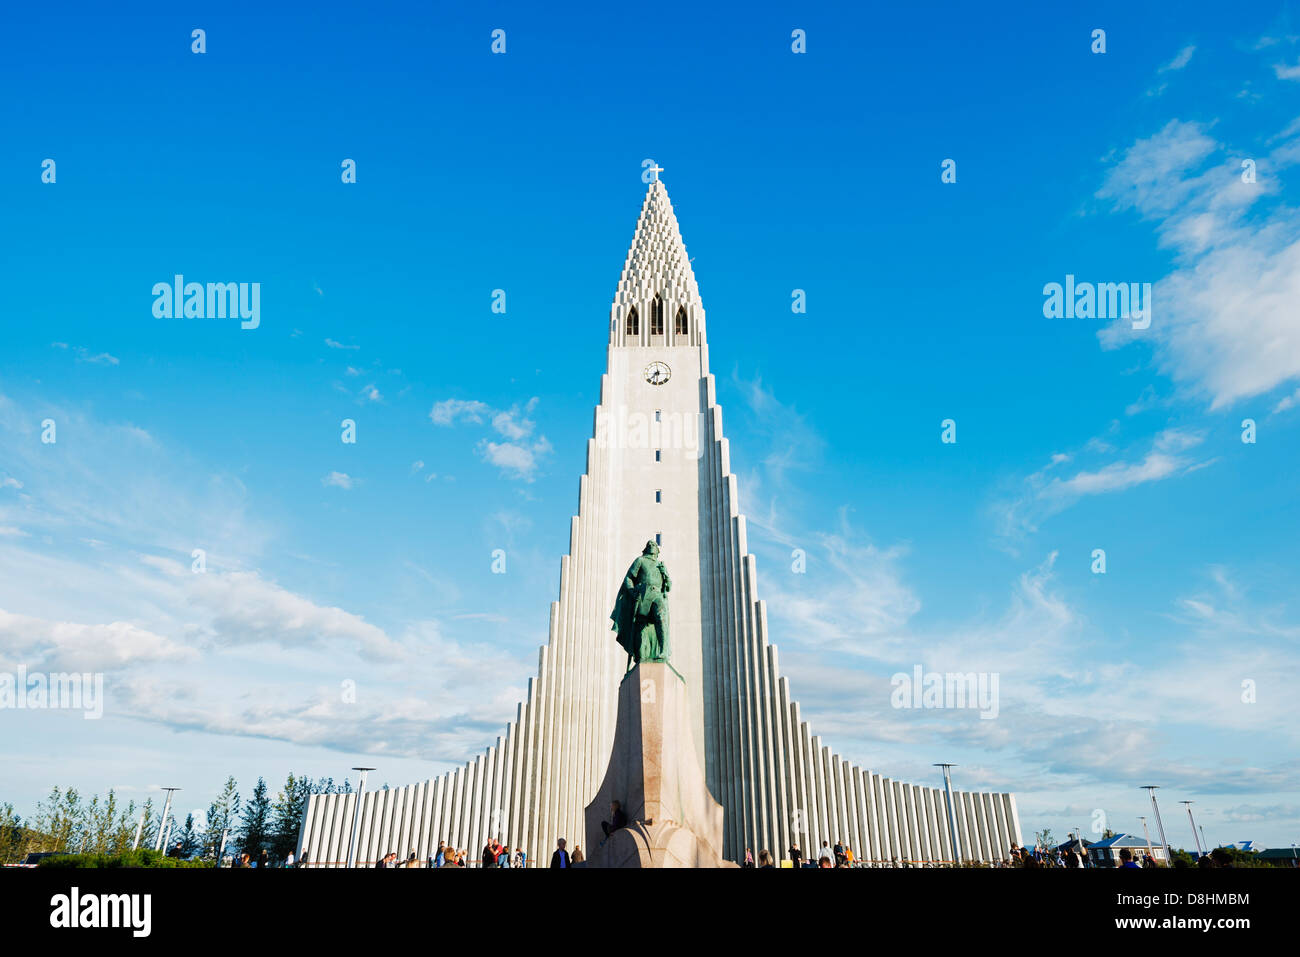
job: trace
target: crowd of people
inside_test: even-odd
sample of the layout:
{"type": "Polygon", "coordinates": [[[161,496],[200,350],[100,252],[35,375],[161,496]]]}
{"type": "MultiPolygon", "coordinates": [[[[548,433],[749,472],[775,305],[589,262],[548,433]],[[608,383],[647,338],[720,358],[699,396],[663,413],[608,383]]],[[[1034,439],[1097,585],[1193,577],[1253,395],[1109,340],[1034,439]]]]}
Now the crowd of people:
{"type": "MultiPolygon", "coordinates": [[[[435,851],[422,862],[413,849],[405,859],[399,859],[398,854],[391,851],[373,865],[377,868],[417,868],[423,866],[429,868],[464,868],[476,865],[485,868],[522,868],[528,866],[527,853],[521,848],[513,849],[493,837],[484,847],[476,859],[468,850],[455,848],[440,840],[435,851]]],[[[575,848],[575,853],[582,853],[575,848]]]]}
{"type": "MultiPolygon", "coordinates": [[[[485,868],[522,868],[528,865],[527,853],[521,848],[513,849],[493,837],[475,859],[467,850],[454,848],[439,840],[436,852],[422,861],[413,849],[403,860],[393,850],[374,863],[374,868],[434,868],[479,866],[485,868]]],[[[885,861],[861,861],[846,843],[838,840],[833,846],[825,839],[815,855],[807,855],[795,841],[787,852],[794,868],[832,869],[868,866],[903,867],[920,866],[943,866],[942,862],[885,861]]],[[[1087,847],[1067,845],[1063,848],[1023,847],[1013,843],[1007,860],[997,862],[992,866],[1033,868],[1044,867],[1078,868],[1100,866],[1089,860],[1087,847]]],[[[267,850],[256,856],[243,853],[227,859],[233,868],[307,867],[308,861],[306,854],[297,859],[291,851],[284,861],[271,861],[267,850]]],[[[565,839],[560,838],[550,860],[550,868],[562,869],[583,864],[586,856],[578,845],[569,850],[565,839]]],[[[769,850],[761,849],[756,858],[751,848],[746,848],[740,867],[750,869],[774,869],[779,865],[769,850]]],[[[1125,848],[1119,851],[1120,868],[1157,867],[1157,863],[1149,852],[1137,856],[1125,848]]],[[[1207,858],[1202,866],[1213,866],[1214,862],[1207,858]]]]}
{"type": "MultiPolygon", "coordinates": [[[[444,841],[439,841],[435,852],[422,861],[413,849],[403,860],[391,850],[373,864],[374,868],[443,868],[447,867],[522,868],[528,865],[527,853],[521,848],[512,849],[497,838],[491,838],[476,857],[467,850],[454,848],[444,841]]],[[[860,867],[944,867],[952,864],[944,861],[861,860],[842,839],[833,844],[823,839],[815,853],[805,853],[795,841],[787,852],[793,868],[834,869],[860,867]]],[[[1088,847],[1082,842],[1069,842],[1056,848],[1038,846],[1031,848],[1012,843],[1006,859],[992,863],[993,867],[1048,867],[1077,868],[1104,866],[1089,859],[1088,847]]],[[[255,860],[245,853],[230,861],[232,867],[307,867],[307,855],[296,860],[291,851],[284,862],[272,862],[264,849],[255,860]]],[[[577,844],[570,851],[565,838],[559,838],[549,863],[549,868],[562,869],[585,864],[585,855],[577,844]]],[[[752,848],[747,847],[740,864],[745,869],[776,869],[778,864],[773,854],[764,847],[755,858],[752,848]]],[[[1141,856],[1124,847],[1119,852],[1119,868],[1159,867],[1149,851],[1141,856]]],[[[616,800],[611,806],[611,820],[600,822],[606,841],[614,831],[627,826],[627,817],[616,800]]],[[[1201,866],[1217,865],[1206,857],[1201,866]]]]}

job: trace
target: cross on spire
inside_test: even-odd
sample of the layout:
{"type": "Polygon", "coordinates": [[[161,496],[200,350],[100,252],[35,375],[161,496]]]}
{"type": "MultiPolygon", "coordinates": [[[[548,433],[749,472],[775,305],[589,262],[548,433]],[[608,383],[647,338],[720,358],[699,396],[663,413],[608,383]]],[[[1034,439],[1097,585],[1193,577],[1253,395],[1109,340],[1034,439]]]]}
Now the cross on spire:
{"type": "Polygon", "coordinates": [[[659,182],[659,173],[663,171],[664,168],[655,163],[655,165],[649,167],[648,171],[654,175],[654,182],[659,182]]]}

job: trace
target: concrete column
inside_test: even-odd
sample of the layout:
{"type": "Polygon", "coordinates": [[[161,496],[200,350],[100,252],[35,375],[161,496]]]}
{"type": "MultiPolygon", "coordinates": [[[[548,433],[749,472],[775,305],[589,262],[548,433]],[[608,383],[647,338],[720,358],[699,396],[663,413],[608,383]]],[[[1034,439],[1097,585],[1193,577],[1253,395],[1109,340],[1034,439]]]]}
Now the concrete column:
{"type": "Polygon", "coordinates": [[[1005,861],[1010,859],[1010,834],[1003,813],[1003,806],[998,795],[990,793],[986,795],[986,804],[989,809],[989,817],[996,828],[998,844],[997,851],[998,859],[1005,861]]]}
{"type": "MultiPolygon", "coordinates": [[[[768,672],[773,681],[774,771],[774,782],[775,806],[773,810],[774,836],[775,846],[771,848],[774,864],[784,858],[790,845],[791,776],[789,767],[793,752],[789,732],[788,684],[779,674],[777,650],[776,645],[768,645],[768,672]]],[[[766,629],[766,615],[764,611],[763,620],[766,629]]]]}
{"type": "Polygon", "coordinates": [[[859,856],[868,861],[880,859],[880,848],[879,841],[880,831],[877,816],[877,806],[874,783],[875,773],[863,768],[860,772],[864,799],[864,829],[863,846],[859,856]]]}
{"type": "Polygon", "coordinates": [[[1006,793],[1002,795],[1004,801],[1008,824],[1014,840],[1019,844],[1023,846],[1025,842],[1023,833],[1021,830],[1017,807],[1014,794],[1006,793]]]}
{"type": "Polygon", "coordinates": [[[910,788],[912,802],[916,824],[916,837],[915,841],[918,851],[918,860],[927,861],[931,859],[929,843],[929,823],[926,813],[926,803],[920,786],[912,784],[910,788]]]}

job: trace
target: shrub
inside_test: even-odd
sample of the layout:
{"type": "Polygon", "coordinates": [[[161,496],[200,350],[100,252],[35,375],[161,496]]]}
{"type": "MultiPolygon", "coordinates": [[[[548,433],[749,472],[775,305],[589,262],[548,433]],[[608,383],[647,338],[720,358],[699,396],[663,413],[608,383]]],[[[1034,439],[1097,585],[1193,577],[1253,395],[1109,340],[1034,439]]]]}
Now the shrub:
{"type": "Polygon", "coordinates": [[[38,863],[38,868],[65,869],[93,868],[97,869],[118,868],[204,868],[213,866],[213,862],[202,860],[186,860],[168,857],[159,851],[148,849],[141,849],[118,854],[79,854],[59,855],[46,858],[38,863]]]}

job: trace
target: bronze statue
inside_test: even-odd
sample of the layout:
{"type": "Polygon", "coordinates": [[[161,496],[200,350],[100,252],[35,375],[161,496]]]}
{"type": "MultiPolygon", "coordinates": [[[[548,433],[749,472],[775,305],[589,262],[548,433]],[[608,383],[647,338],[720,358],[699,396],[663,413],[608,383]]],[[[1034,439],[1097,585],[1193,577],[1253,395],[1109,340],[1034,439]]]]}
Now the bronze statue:
{"type": "Polygon", "coordinates": [[[628,670],[641,661],[667,662],[670,656],[667,594],[672,586],[665,566],[658,560],[659,548],[655,541],[648,541],[642,553],[631,565],[619,591],[611,618],[618,642],[628,653],[628,670]]]}

